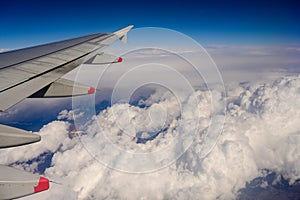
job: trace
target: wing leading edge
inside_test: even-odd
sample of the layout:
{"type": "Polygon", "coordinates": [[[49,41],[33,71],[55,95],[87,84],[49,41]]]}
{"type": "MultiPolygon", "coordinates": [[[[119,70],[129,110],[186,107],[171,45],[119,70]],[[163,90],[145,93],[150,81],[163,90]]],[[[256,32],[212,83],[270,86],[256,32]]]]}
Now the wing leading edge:
{"type": "Polygon", "coordinates": [[[111,34],[96,34],[65,41],[24,49],[8,52],[0,55],[1,64],[0,69],[0,111],[4,111],[26,98],[32,95],[57,80],[65,74],[74,69],[78,66],[96,55],[105,57],[103,56],[107,54],[100,54],[102,49],[119,39],[126,42],[127,32],[133,27],[131,26],[111,34]],[[16,61],[12,64],[11,57],[17,57],[16,61]],[[36,56],[29,53],[39,52],[36,56]],[[49,47],[50,53],[46,47],[49,47]]]}
{"type": "MultiPolygon", "coordinates": [[[[63,41],[27,48],[8,52],[0,53],[0,112],[5,111],[22,100],[28,97],[43,98],[76,96],[94,93],[94,88],[61,78],[65,74],[74,69],[83,63],[88,62],[95,64],[113,63],[123,61],[119,57],[103,53],[103,49],[119,39],[126,44],[128,31],[134,27],[129,26],[113,33],[99,33],[63,41]]],[[[0,199],[11,199],[25,196],[49,189],[49,181],[45,178],[5,166],[0,165],[0,199]]],[[[12,127],[0,125],[0,148],[4,148],[20,146],[40,141],[41,137],[33,133],[12,127]]]]}

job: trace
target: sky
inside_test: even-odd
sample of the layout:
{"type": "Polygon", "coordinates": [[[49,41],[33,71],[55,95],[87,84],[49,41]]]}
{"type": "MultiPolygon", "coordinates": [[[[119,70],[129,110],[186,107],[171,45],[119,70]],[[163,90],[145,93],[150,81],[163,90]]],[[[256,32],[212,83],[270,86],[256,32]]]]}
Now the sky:
{"type": "Polygon", "coordinates": [[[289,196],[299,199],[300,177],[300,128],[299,124],[300,94],[300,24],[300,4],[296,1],[239,1],[235,0],[213,1],[91,1],[57,1],[12,0],[0,2],[0,51],[32,46],[98,32],[112,32],[132,24],[136,27],[128,33],[128,44],[116,43],[104,51],[124,58],[123,62],[112,64],[107,67],[82,65],[65,77],[97,88],[96,95],[59,99],[26,99],[0,115],[0,123],[32,131],[42,136],[42,142],[17,148],[0,150],[0,163],[34,173],[38,173],[59,184],[52,183],[50,190],[24,199],[194,199],[257,199],[267,197],[273,199],[289,196]],[[119,97],[126,97],[131,94],[129,102],[116,103],[119,97]],[[156,83],[154,89],[146,84],[156,83]],[[206,89],[203,84],[203,78],[206,80],[206,89]],[[144,48],[154,44],[155,48],[144,48]],[[158,28],[141,29],[148,27],[158,28]]]}
{"type": "Polygon", "coordinates": [[[158,44],[164,44],[178,47],[179,40],[172,42],[158,33],[153,35],[150,31],[138,32],[139,28],[152,27],[164,28],[177,31],[193,39],[205,48],[213,58],[220,70],[225,80],[230,80],[234,77],[240,80],[254,79],[257,75],[257,70],[253,73],[247,69],[259,69],[262,76],[266,73],[270,74],[270,67],[275,68],[271,71],[298,71],[294,64],[299,63],[300,27],[299,21],[300,17],[299,2],[290,0],[262,1],[240,1],[236,0],[216,1],[139,1],[135,0],[121,1],[97,1],[93,0],[77,1],[38,1],[32,0],[26,1],[18,0],[0,1],[0,18],[1,22],[0,33],[0,50],[15,49],[47,43],[98,32],[113,32],[119,29],[132,24],[135,29],[129,35],[129,45],[133,43],[146,46],[148,41],[154,41],[158,44]],[[232,69],[247,70],[237,75],[226,69],[232,69]]]}
{"type": "Polygon", "coordinates": [[[10,49],[29,46],[96,32],[112,32],[128,25],[133,24],[136,28],[147,27],[160,27],[172,29],[186,34],[195,39],[202,44],[286,44],[290,45],[299,44],[300,40],[300,26],[297,20],[300,18],[299,5],[298,1],[244,1],[231,0],[221,1],[141,1],[134,0],[122,1],[95,1],[91,0],[81,1],[41,1],[31,0],[27,1],[15,0],[0,2],[0,18],[1,22],[0,33],[0,48],[6,48],[10,49]]]}

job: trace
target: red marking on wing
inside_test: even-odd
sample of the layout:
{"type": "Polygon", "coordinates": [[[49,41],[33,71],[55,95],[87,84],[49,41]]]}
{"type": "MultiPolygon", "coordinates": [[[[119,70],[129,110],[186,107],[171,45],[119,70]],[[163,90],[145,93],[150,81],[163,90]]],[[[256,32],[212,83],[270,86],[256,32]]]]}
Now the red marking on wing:
{"type": "Polygon", "coordinates": [[[89,91],[88,89],[88,94],[94,94],[95,90],[95,88],[94,87],[90,87],[89,91]]]}
{"type": "Polygon", "coordinates": [[[50,189],[49,188],[49,180],[43,177],[40,177],[38,185],[34,187],[34,191],[35,193],[40,192],[46,190],[50,189]]]}

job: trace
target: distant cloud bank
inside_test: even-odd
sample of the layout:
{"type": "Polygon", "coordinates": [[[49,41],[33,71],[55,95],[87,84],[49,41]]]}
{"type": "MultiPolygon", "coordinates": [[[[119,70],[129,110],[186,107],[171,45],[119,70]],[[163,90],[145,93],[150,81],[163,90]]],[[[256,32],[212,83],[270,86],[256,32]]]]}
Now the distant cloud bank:
{"type": "Polygon", "coordinates": [[[9,50],[10,49],[0,48],[0,53],[4,52],[9,50]]]}

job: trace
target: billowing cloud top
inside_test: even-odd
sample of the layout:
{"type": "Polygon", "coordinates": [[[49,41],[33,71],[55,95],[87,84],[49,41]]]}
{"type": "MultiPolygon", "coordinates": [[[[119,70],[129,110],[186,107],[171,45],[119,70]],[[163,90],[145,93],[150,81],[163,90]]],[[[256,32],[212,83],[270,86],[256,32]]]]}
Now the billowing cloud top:
{"type": "MultiPolygon", "coordinates": [[[[144,107],[125,104],[116,104],[102,111],[86,125],[86,133],[75,132],[68,121],[54,121],[44,126],[39,132],[43,139],[41,143],[0,151],[1,163],[8,164],[31,171],[36,172],[40,164],[45,161],[34,158],[46,153],[53,154],[44,175],[63,185],[53,185],[49,192],[41,193],[29,198],[46,199],[102,199],[107,198],[132,199],[232,199],[236,197],[239,190],[245,186],[246,182],[256,177],[265,175],[263,170],[268,169],[282,175],[292,184],[300,177],[300,111],[300,76],[292,76],[279,79],[270,84],[250,85],[242,84],[238,87],[228,91],[226,122],[222,133],[212,151],[202,159],[200,155],[203,136],[210,125],[210,108],[209,93],[204,91],[197,91],[190,96],[199,99],[198,107],[187,109],[185,114],[187,118],[180,116],[176,99],[169,93],[163,93],[159,90],[142,103],[144,107]],[[121,156],[111,154],[100,146],[96,149],[103,155],[102,161],[93,151],[101,139],[97,135],[105,136],[109,141],[127,151],[136,151],[141,153],[165,147],[180,130],[180,126],[187,122],[189,128],[194,125],[191,120],[196,113],[200,113],[201,126],[192,144],[184,154],[173,163],[165,167],[149,173],[131,173],[115,170],[105,166],[103,161],[109,157],[116,162],[125,162],[121,156]],[[168,109],[165,122],[162,126],[159,120],[147,121],[148,114],[158,117],[156,112],[161,108],[168,109]],[[151,140],[139,141],[142,136],[148,137],[152,133],[157,133],[151,140]],[[127,127],[130,134],[123,133],[121,127],[127,127]],[[125,117],[124,108],[130,114],[125,117]],[[133,128],[129,125],[133,123],[137,124],[133,128]],[[118,112],[118,118],[113,114],[118,112]]],[[[62,111],[58,118],[70,120],[75,111],[62,111]]],[[[75,117],[83,117],[80,113],[75,117]]],[[[217,115],[223,115],[220,111],[217,115]]],[[[220,99],[225,98],[220,95],[220,99]]],[[[209,134],[205,136],[209,139],[209,134]]]]}

